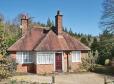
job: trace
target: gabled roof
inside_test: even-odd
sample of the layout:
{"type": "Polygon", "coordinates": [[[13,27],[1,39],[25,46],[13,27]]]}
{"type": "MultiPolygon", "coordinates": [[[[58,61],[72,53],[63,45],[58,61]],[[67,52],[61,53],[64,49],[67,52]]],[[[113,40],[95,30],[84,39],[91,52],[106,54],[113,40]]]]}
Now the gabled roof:
{"type": "Polygon", "coordinates": [[[49,31],[42,28],[32,28],[30,31],[26,32],[27,33],[23,36],[17,41],[9,48],[8,47],[8,51],[58,51],[73,50],[90,50],[90,48],[89,48],[83,44],[75,38],[64,32],[60,35],[58,35],[54,32],[51,30],[49,30],[49,31]]]}

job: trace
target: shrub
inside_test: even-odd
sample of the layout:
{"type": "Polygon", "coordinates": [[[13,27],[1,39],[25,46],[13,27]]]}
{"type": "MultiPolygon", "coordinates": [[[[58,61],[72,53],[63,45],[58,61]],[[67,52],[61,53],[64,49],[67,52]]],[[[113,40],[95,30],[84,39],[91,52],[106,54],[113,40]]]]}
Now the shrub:
{"type": "Polygon", "coordinates": [[[98,52],[96,51],[94,56],[93,53],[94,52],[89,52],[88,56],[84,58],[82,58],[82,63],[80,67],[80,71],[94,71],[94,70],[96,66],[96,62],[98,58],[98,52]]]}
{"type": "Polygon", "coordinates": [[[15,63],[15,62],[11,60],[12,59],[8,57],[4,57],[3,55],[0,55],[0,79],[3,79],[13,75],[14,72],[15,74],[15,68],[16,70],[15,63]]]}

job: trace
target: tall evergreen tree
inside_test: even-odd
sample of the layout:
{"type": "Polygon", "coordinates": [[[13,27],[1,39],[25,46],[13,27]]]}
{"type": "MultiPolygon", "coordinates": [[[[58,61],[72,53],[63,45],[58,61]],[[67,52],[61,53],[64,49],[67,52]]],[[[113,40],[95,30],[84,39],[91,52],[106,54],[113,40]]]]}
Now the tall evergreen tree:
{"type": "Polygon", "coordinates": [[[51,18],[48,18],[47,23],[48,28],[49,27],[53,27],[54,26],[54,22],[49,19],[51,18]]]}
{"type": "Polygon", "coordinates": [[[93,52],[93,53],[97,52],[95,51],[98,50],[99,46],[99,44],[96,37],[94,37],[93,42],[91,45],[91,49],[93,52]]]}

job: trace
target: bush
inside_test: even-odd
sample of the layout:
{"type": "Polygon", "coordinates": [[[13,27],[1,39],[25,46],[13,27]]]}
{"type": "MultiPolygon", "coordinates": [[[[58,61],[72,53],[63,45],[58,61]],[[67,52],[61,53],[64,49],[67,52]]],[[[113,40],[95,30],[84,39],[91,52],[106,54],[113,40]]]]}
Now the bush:
{"type": "Polygon", "coordinates": [[[94,52],[89,52],[88,56],[84,58],[82,58],[82,63],[80,67],[80,71],[94,71],[96,66],[96,64],[98,57],[98,52],[96,51],[94,56],[93,53],[94,52]]]}
{"type": "Polygon", "coordinates": [[[16,69],[16,63],[12,60],[10,59],[12,58],[2,56],[1,54],[0,56],[0,79],[3,79],[13,75],[15,73],[16,69]]]}

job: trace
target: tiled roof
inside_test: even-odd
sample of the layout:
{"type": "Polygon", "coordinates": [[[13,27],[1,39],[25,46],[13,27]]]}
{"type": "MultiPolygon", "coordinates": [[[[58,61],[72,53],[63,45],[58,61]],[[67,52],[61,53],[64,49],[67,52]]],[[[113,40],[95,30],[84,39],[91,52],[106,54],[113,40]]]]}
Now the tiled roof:
{"type": "Polygon", "coordinates": [[[32,29],[30,30],[32,31],[29,31],[17,41],[10,47],[9,46],[8,51],[29,51],[33,50],[36,45],[39,45],[37,44],[41,42],[40,41],[44,38],[46,34],[44,32],[43,34],[43,29],[39,28],[34,28],[32,29]]]}
{"type": "Polygon", "coordinates": [[[51,30],[46,30],[42,28],[32,28],[30,31],[26,32],[27,33],[23,36],[10,47],[9,46],[8,51],[57,51],[72,50],[90,50],[90,48],[89,48],[83,44],[78,40],[75,38],[64,32],[60,35],[58,35],[54,32],[51,30]]]}

